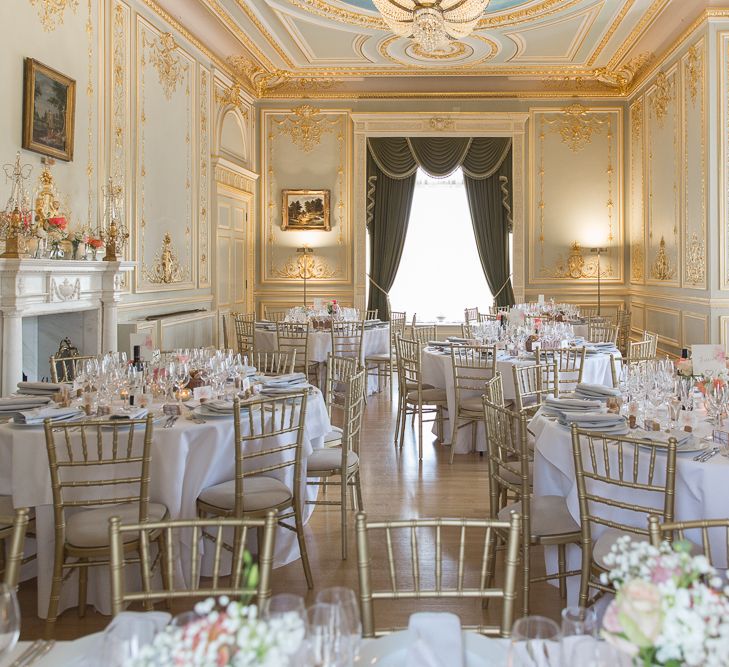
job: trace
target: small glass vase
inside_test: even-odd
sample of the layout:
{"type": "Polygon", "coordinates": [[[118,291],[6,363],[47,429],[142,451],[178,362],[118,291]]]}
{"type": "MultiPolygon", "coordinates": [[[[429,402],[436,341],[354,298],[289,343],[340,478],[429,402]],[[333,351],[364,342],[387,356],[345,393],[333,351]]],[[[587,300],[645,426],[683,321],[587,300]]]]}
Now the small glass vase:
{"type": "Polygon", "coordinates": [[[51,246],[49,255],[49,259],[56,260],[63,258],[64,254],[60,246],[60,242],[56,241],[51,242],[51,246]]]}
{"type": "Polygon", "coordinates": [[[72,255],[71,259],[74,260],[78,260],[79,258],[78,253],[79,255],[80,242],[78,241],[72,241],[72,255]]]}

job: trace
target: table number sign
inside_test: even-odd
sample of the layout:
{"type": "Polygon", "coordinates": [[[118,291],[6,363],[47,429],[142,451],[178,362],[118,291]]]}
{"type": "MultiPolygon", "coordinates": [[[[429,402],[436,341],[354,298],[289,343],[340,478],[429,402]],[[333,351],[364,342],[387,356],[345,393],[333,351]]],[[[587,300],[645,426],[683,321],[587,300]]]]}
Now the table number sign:
{"type": "Polygon", "coordinates": [[[700,345],[691,345],[693,371],[694,375],[701,375],[707,373],[711,373],[715,375],[720,372],[727,373],[726,358],[726,353],[723,345],[719,344],[704,344],[700,345]]]}
{"type": "Polygon", "coordinates": [[[140,356],[142,361],[152,362],[153,358],[154,348],[153,339],[151,334],[130,334],[130,354],[132,354],[135,346],[140,346],[140,356]]]}

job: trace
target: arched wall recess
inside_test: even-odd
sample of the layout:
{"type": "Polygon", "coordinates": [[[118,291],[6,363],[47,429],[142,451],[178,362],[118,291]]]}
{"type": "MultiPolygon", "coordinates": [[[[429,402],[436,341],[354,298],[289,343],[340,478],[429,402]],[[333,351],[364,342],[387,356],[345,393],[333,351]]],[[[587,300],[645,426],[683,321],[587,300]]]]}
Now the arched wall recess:
{"type": "Polygon", "coordinates": [[[246,139],[247,137],[247,131],[245,125],[245,120],[237,109],[230,108],[222,112],[222,119],[220,123],[219,145],[220,153],[241,163],[247,164],[249,160],[249,151],[246,139]]]}

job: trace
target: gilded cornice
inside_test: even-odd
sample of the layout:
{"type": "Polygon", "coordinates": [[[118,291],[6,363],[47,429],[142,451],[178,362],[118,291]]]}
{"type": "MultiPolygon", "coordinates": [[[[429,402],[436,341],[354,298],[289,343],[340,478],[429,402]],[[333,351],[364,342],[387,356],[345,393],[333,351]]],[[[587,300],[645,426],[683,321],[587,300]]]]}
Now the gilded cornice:
{"type": "Polygon", "coordinates": [[[619,65],[634,46],[639,38],[663,9],[671,0],[655,0],[634,27],[628,36],[618,48],[611,58],[607,65],[608,69],[614,69],[619,65]]]}
{"type": "Polygon", "coordinates": [[[621,10],[618,14],[598,45],[593,52],[588,60],[587,64],[591,66],[594,65],[602,51],[612,38],[627,14],[629,10],[634,6],[636,0],[626,0],[621,10]]]}

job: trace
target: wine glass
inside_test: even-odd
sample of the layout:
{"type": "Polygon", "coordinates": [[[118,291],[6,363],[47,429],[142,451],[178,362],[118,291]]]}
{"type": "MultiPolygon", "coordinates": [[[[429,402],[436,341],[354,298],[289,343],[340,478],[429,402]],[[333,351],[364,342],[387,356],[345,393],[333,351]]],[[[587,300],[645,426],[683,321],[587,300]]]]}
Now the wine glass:
{"type": "Polygon", "coordinates": [[[341,623],[342,633],[347,636],[348,645],[347,652],[351,660],[355,660],[358,656],[361,642],[362,627],[358,602],[353,590],[345,587],[329,587],[317,593],[316,602],[337,605],[342,616],[341,623]]]}
{"type": "Polygon", "coordinates": [[[305,625],[307,621],[307,613],[303,597],[293,594],[286,593],[274,595],[265,602],[261,614],[261,618],[267,619],[285,616],[289,614],[296,614],[305,625]]]}
{"type": "Polygon", "coordinates": [[[189,364],[186,362],[178,362],[175,367],[174,381],[178,391],[178,400],[181,405],[182,403],[181,393],[190,381],[190,373],[189,364]]]}
{"type": "Polygon", "coordinates": [[[14,649],[19,637],[20,631],[20,612],[15,589],[4,583],[0,583],[0,657],[10,654],[14,649]]]}
{"type": "Polygon", "coordinates": [[[597,639],[599,628],[595,607],[588,608],[577,606],[570,606],[562,610],[561,635],[561,650],[563,663],[567,665],[578,664],[574,659],[573,650],[578,641],[585,637],[597,639]]]}
{"type": "Polygon", "coordinates": [[[553,620],[540,616],[527,616],[517,620],[513,625],[511,643],[509,649],[509,658],[507,662],[511,667],[557,667],[561,664],[560,649],[561,632],[559,626],[553,620]]]}
{"type": "Polygon", "coordinates": [[[341,625],[342,619],[340,608],[336,605],[317,602],[307,609],[307,639],[309,650],[310,666],[315,667],[344,667],[347,663],[341,639],[342,631],[341,625]]]}
{"type": "Polygon", "coordinates": [[[571,651],[571,660],[563,662],[566,665],[578,665],[581,667],[620,667],[631,664],[626,655],[618,652],[616,648],[607,642],[599,641],[593,637],[584,637],[575,641],[571,651]]]}

